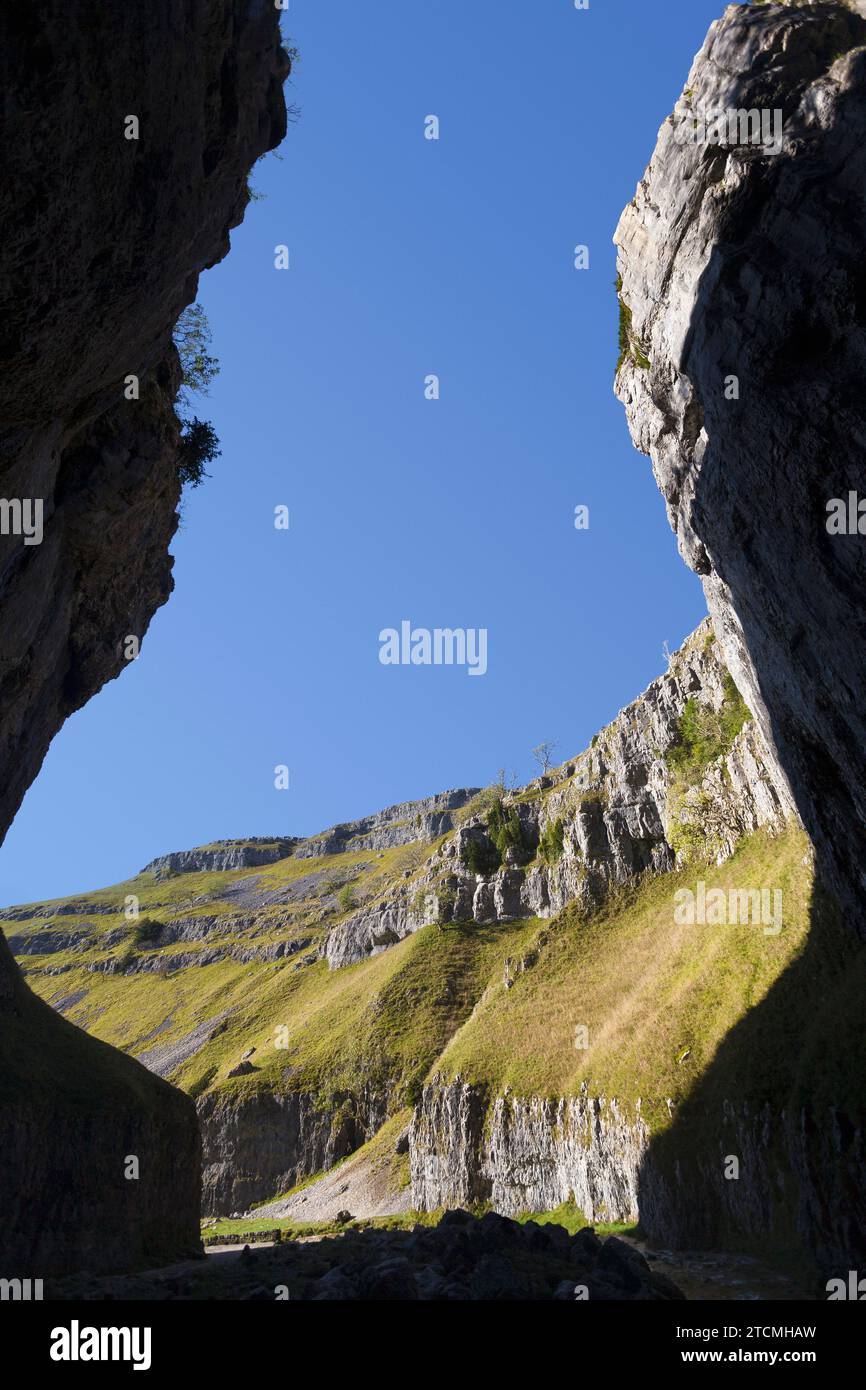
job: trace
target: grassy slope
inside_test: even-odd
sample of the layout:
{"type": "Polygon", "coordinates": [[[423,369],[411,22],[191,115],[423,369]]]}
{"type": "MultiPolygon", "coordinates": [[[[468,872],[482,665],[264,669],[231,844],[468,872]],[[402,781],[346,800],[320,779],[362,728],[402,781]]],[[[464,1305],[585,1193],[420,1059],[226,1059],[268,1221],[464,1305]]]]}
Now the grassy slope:
{"type": "Polygon", "coordinates": [[[246,966],[233,991],[242,1009],[229,1028],[177,1074],[179,1084],[187,1084],[206,1067],[216,1064],[222,1069],[237,1057],[239,1043],[257,1046],[257,1073],[228,1081],[223,1088],[245,1093],[279,1084],[286,1067],[292,1067],[292,1085],[312,1091],[325,1100],[337,1092],[388,1080],[401,1082],[400,1103],[414,1099],[426,1072],[459,1024],[466,1018],[493,973],[501,973],[504,957],[532,934],[533,924],[521,923],[503,927],[428,927],[372,959],[332,972],[322,960],[297,972],[262,967],[253,981],[246,966]],[[287,1047],[275,1047],[277,1027],[285,1027],[287,1047]]]}
{"type": "MultiPolygon", "coordinates": [[[[535,964],[504,989],[504,957],[519,957],[536,944],[540,922],[429,927],[358,965],[330,972],[322,959],[296,969],[296,960],[243,964],[233,960],[161,974],[106,975],[88,970],[91,961],[128,951],[128,939],[109,948],[100,939],[121,924],[125,894],[137,892],[143,914],[159,918],[244,911],[240,902],[218,896],[249,879],[257,893],[321,875],[327,886],[353,880],[359,897],[372,900],[407,867],[412,872],[427,855],[418,848],[287,861],[259,870],[182,876],[158,884],[148,875],[86,898],[115,906],[116,913],[89,917],[94,941],[84,950],[23,959],[30,984],[47,1000],[85,992],[67,1015],[97,1036],[134,1053],[182,1038],[195,1026],[231,1010],[225,1027],[173,1073],[172,1080],[189,1091],[209,1087],[240,1096],[261,1088],[302,1087],[328,1106],[344,1093],[389,1084],[392,1112],[415,1102],[425,1076],[454,1075],[524,1095],[570,1095],[585,1083],[591,1095],[616,1096],[625,1107],[640,1096],[644,1116],[657,1133],[669,1122],[668,1097],[681,1103],[712,1080],[712,1099],[816,1093],[826,1077],[826,1095],[839,1105],[846,1100],[862,971],[833,916],[813,902],[810,857],[803,833],[793,829],[778,838],[760,833],[745,841],[727,864],[647,879],[587,919],[571,908],[543,927],[547,938],[535,964]],[[765,936],[760,926],[676,926],[674,892],[703,878],[709,887],[782,889],[785,925],[779,936],[765,936]],[[725,1038],[747,1017],[761,1021],[757,1045],[725,1051],[725,1038]],[[253,1046],[256,1072],[230,1080],[226,1072],[253,1046]],[[574,1047],[579,1024],[589,1028],[589,1049],[574,1047]],[[829,1056],[824,1041],[835,1031],[840,1043],[829,1056]],[[44,971],[60,963],[74,967],[57,976],[44,971]],[[287,1047],[274,1045],[282,1026],[287,1047]]],[[[297,902],[256,911],[253,929],[240,923],[233,940],[246,946],[304,937],[315,947],[342,913],[308,893],[297,902]]],[[[191,943],[155,950],[167,966],[178,952],[205,949],[191,943]]],[[[46,931],[45,918],[8,925],[11,932],[46,931]]],[[[61,915],[50,928],[67,931],[77,919],[61,915]]]]}
{"type": "Polygon", "coordinates": [[[329,971],[324,959],[296,968],[296,959],[245,963],[232,960],[172,970],[172,958],[218,946],[260,946],[279,940],[311,939],[301,956],[314,951],[341,912],[325,912],[313,897],[256,911],[255,935],[242,925],[230,936],[136,951],[141,956],[158,957],[166,973],[105,974],[89,970],[94,961],[123,958],[131,949],[134,927],[121,915],[126,895],[137,894],[142,916],[163,920],[200,915],[215,917],[245,910],[241,903],[216,896],[249,880],[257,895],[323,873],[326,884],[356,883],[359,898],[373,899],[399,874],[418,865],[431,850],[413,846],[381,853],[358,853],[304,860],[287,859],[263,869],[177,876],[159,884],[149,874],[82,898],[87,904],[111,906],[117,912],[8,923],[10,935],[88,927],[88,947],[21,959],[30,984],[46,1000],[55,1002],[83,992],[83,997],[68,1008],[67,1017],[102,1039],[135,1054],[182,1039],[196,1026],[230,1011],[225,1028],[171,1075],[173,1083],[198,1092],[204,1079],[226,1091],[242,1093],[283,1085],[291,1068],[291,1085],[313,1091],[325,1102],[336,1093],[386,1081],[399,1084],[395,1104],[415,1098],[427,1070],[493,978],[501,978],[504,957],[522,949],[539,924],[523,922],[502,926],[427,928],[385,952],[341,971],[329,971]],[[256,1048],[254,1074],[229,1080],[225,1074],[251,1046],[256,1048]],[[120,926],[127,932],[123,941],[108,947],[101,939],[120,926]],[[68,967],[58,976],[46,972],[58,966],[68,967]]]}
{"type": "MultiPolygon", "coordinates": [[[[682,1099],[708,1066],[724,1036],[744,1014],[766,997],[772,985],[803,949],[809,926],[811,879],[805,836],[793,829],[778,839],[759,833],[743,843],[735,856],[722,867],[695,869],[647,881],[591,919],[581,920],[569,909],[557,920],[537,966],[519,977],[510,991],[493,991],[444,1051],[439,1070],[527,1095],[569,1095],[587,1083],[590,1094],[642,1101],[657,1123],[666,1118],[665,1098],[682,1099]],[[783,893],[783,931],[777,936],[765,936],[760,926],[677,926],[674,921],[674,891],[681,886],[694,888],[699,877],[711,888],[779,887],[783,893]],[[577,1025],[587,1026],[589,1047],[578,1050],[574,1044],[577,1025]]],[[[769,1081],[785,1072],[789,1039],[782,1028],[760,1062],[769,1081]]],[[[730,1079],[732,1096],[742,1091],[742,1077],[730,1079]]]]}
{"type": "MultiPolygon", "coordinates": [[[[344,882],[363,881],[364,893],[373,897],[400,871],[417,866],[436,845],[421,850],[416,844],[383,852],[355,851],[319,858],[286,858],[264,867],[176,874],[160,880],[145,872],[111,887],[30,905],[42,915],[45,910],[81,904],[82,913],[66,913],[48,923],[44,915],[2,923],[8,934],[23,934],[30,930],[66,930],[84,923],[98,936],[126,924],[123,914],[126,895],[137,896],[141,915],[168,920],[180,916],[221,916],[238,910],[238,903],[223,894],[247,881],[255,880],[257,892],[285,889],[297,881],[322,872],[337,888],[344,882]]],[[[301,922],[309,915],[310,903],[305,897],[299,904],[282,904],[270,909],[276,924],[288,913],[301,922]]]]}
{"type": "MultiPolygon", "coordinates": [[[[242,1093],[292,1082],[325,1098],[370,1083],[399,1082],[398,1103],[411,1103],[430,1070],[512,1088],[518,1094],[572,1095],[585,1081],[591,1093],[652,1102],[683,1098],[711,1061],[724,1035],[758,1002],[803,948],[809,924],[811,875],[804,836],[793,829],[783,836],[754,835],[727,864],[649,879],[587,920],[569,908],[551,925],[538,962],[505,991],[501,978],[505,955],[518,956],[535,942],[539,923],[429,927],[362,963],[333,972],[322,959],[296,970],[294,961],[242,964],[233,960],[164,974],[104,975],[88,971],[92,957],[123,953],[127,946],[25,959],[30,984],[47,1000],[87,991],[67,1016],[99,1037],[134,1053],[184,1037],[196,1025],[231,1010],[226,1026],[171,1077],[181,1087],[194,1088],[206,1077],[219,1088],[242,1093]],[[767,937],[759,926],[687,927],[674,924],[674,891],[700,878],[710,887],[779,887],[783,892],[784,930],[767,937]],[[256,1048],[254,1074],[228,1080],[227,1072],[251,1046],[256,1048]],[[575,1048],[575,1029],[582,1024],[589,1029],[589,1048],[575,1048]],[[59,977],[42,973],[47,963],[75,965],[59,977]],[[285,1047],[276,1047],[277,1029],[283,1027],[285,1047]]],[[[210,895],[253,875],[259,892],[326,869],[333,882],[359,875],[359,890],[372,897],[406,863],[406,850],[383,855],[343,855],[323,861],[287,859],[262,871],[182,876],[161,885],[143,878],[87,898],[122,905],[126,892],[138,892],[143,913],[168,919],[177,913],[217,915],[225,905],[210,895]]],[[[248,945],[305,934],[320,940],[328,923],[310,924],[311,904],[277,908],[273,930],[229,938],[248,945]]],[[[788,1063],[783,1028],[760,1060],[767,1078],[778,1076],[788,1063]]],[[[91,918],[96,938],[123,921],[121,915],[91,918]]],[[[200,948],[179,944],[158,952],[168,967],[175,953],[200,948]]],[[[76,919],[63,916],[54,924],[65,931],[76,919]]]]}

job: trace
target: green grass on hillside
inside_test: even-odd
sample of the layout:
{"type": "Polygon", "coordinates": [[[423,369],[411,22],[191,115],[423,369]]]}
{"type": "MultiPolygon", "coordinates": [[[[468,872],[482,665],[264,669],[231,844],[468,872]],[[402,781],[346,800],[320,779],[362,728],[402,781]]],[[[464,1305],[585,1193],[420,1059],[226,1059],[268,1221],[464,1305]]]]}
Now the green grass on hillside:
{"type": "Polygon", "coordinates": [[[322,960],[297,972],[285,971],[258,978],[255,995],[244,1004],[240,1017],[231,1021],[229,1029],[178,1074],[180,1085],[208,1064],[230,1062],[237,1052],[239,1035],[248,1045],[257,1045],[258,1073],[225,1083],[240,1093],[276,1086],[287,1068],[292,1068],[292,1085],[311,1091],[324,1100],[341,1091],[359,1092],[364,1086],[388,1085],[396,1089],[392,1104],[398,1107],[417,1099],[424,1076],[457,1027],[466,1019],[493,976],[501,975],[504,958],[531,937],[538,924],[523,922],[511,925],[427,927],[378,955],[335,972],[322,960]],[[280,1049],[275,1044],[277,1027],[285,1028],[280,1049]]]}
{"type": "Polygon", "coordinates": [[[202,1227],[202,1235],[211,1243],[218,1243],[219,1239],[228,1236],[258,1236],[279,1230],[282,1239],[300,1239],[326,1235],[334,1235],[346,1230],[411,1230],[417,1226],[437,1226],[444,1212],[439,1210],[434,1212],[409,1211],[389,1216],[360,1218],[344,1223],[333,1221],[311,1222],[300,1222],[277,1218],[247,1218],[225,1219],[202,1227]]]}
{"type": "MultiPolygon", "coordinates": [[[[493,1092],[508,1085],[517,1095],[574,1095],[585,1082],[591,1094],[643,1101],[644,1110],[657,1101],[657,1119],[667,1115],[664,1099],[682,1097],[709,1064],[727,1032],[767,995],[774,982],[804,948],[809,922],[811,880],[805,835],[794,830],[779,838],[760,833],[743,843],[736,855],[722,867],[695,869],[648,880],[588,920],[569,908],[550,929],[550,939],[535,967],[519,976],[511,990],[492,990],[445,1050],[439,1068],[442,1074],[487,1084],[493,1092]],[[784,928],[778,936],[767,936],[759,926],[677,926],[674,920],[674,892],[681,887],[695,888],[699,877],[710,887],[782,889],[784,928]],[[575,1046],[581,1024],[588,1029],[588,1048],[575,1046]]],[[[741,1078],[731,1078],[731,1094],[740,1093],[741,1078]]],[[[789,1045],[783,1031],[775,1046],[782,1051],[789,1045]]]]}
{"type": "MultiPolygon", "coordinates": [[[[190,1094],[243,1098],[261,1092],[301,1090],[338,1119],[363,1097],[387,1099],[388,1123],[366,1146],[393,1191],[407,1186],[406,1159],[395,1155],[393,1126],[403,1123],[427,1079],[460,1075],[492,1098],[508,1087],[515,1096],[605,1096],[626,1110],[637,1101],[659,1147],[669,1146],[673,1164],[716,1143],[721,1108],[732,1101],[860,1109],[857,1084],[864,957],[827,899],[813,888],[811,853],[804,833],[791,828],[783,835],[755,834],[722,867],[695,865],[613,890],[602,908],[589,915],[573,905],[551,921],[433,924],[355,965],[331,972],[318,954],[330,929],[350,911],[349,902],[371,904],[400,879],[410,896],[434,846],[412,845],[384,852],[359,851],[223,873],[179,875],[159,883],[149,874],[74,900],[78,912],[7,923],[9,933],[87,930],[87,940],[61,952],[20,958],[29,984],[45,1000],[65,1008],[67,1022],[45,1010],[37,1021],[44,1040],[34,1054],[20,1028],[0,1026],[5,1052],[4,1087],[18,1093],[59,1086],[74,1108],[95,1075],[79,1067],[74,1024],[134,1055],[194,1038],[194,1049],[168,1076],[190,1094]],[[685,926],[675,920],[675,893],[700,881],[709,889],[782,891],[784,926],[779,935],[767,935],[761,925],[685,926]],[[125,898],[135,893],[142,918],[157,924],[197,915],[218,919],[202,942],[163,944],[158,925],[140,932],[122,916],[125,898]],[[277,961],[224,959],[205,966],[178,962],[216,946],[254,949],[280,940],[303,948],[277,961]],[[128,957],[160,962],[159,972],[105,973],[91,966],[128,957]],[[232,1079],[227,1074],[252,1048],[253,1072],[232,1079]],[[527,959],[505,988],[505,958],[527,959]],[[673,1113],[678,1144],[669,1144],[673,1113]],[[273,891],[282,901],[261,903],[273,891]]],[[[732,685],[714,723],[691,711],[680,731],[678,774],[689,776],[734,737],[748,713],[732,685]]],[[[129,1104],[130,1090],[153,1104],[149,1078],[105,1048],[94,1064],[105,1071],[98,1104],[129,1104]]],[[[542,849],[554,861],[561,851],[561,827],[553,818],[542,849]]],[[[566,1225],[584,1221],[581,1213],[563,1209],[551,1217],[566,1225]]],[[[574,798],[600,795],[575,784],[574,798]]],[[[262,1216],[260,1230],[279,1224],[262,1216]]]]}
{"type": "MultiPolygon", "coordinates": [[[[286,1086],[309,1090],[327,1105],[338,1093],[388,1085],[396,1108],[417,1098],[422,1080],[455,1029],[464,1021],[493,977],[501,977],[504,959],[533,935],[538,923],[431,926],[357,965],[331,972],[323,959],[296,969],[297,959],[243,963],[231,959],[204,966],[172,967],[176,958],[214,946],[262,946],[273,940],[311,940],[301,955],[317,948],[340,911],[317,921],[303,920],[310,903],[273,908],[271,930],[267,910],[257,911],[255,935],[243,929],[202,942],[137,947],[139,954],[158,958],[162,972],[106,974],[88,969],[94,958],[123,958],[134,945],[136,923],[129,923],[129,939],[109,949],[98,947],[104,931],[123,922],[122,916],[92,917],[93,948],[25,958],[28,984],[52,1002],[82,994],[68,1009],[67,1017],[100,1038],[135,1054],[185,1039],[200,1023],[226,1016],[217,1033],[170,1075],[173,1082],[197,1094],[216,1085],[240,1094],[286,1086]],[[225,1073],[253,1046],[255,1072],[230,1080],[225,1073]],[[66,967],[60,976],[46,973],[59,965],[66,967]]],[[[379,853],[356,853],[317,860],[285,860],[262,869],[182,876],[157,884],[148,876],[86,898],[122,904],[127,893],[137,892],[146,918],[159,922],[193,909],[213,916],[224,906],[219,900],[201,901],[244,879],[256,879],[256,894],[325,872],[327,882],[359,881],[358,893],[372,900],[407,867],[412,872],[420,863],[416,845],[379,853]]],[[[46,930],[45,918],[14,924],[15,931],[46,930]]],[[[62,915],[50,924],[65,931],[74,920],[62,915]]]]}
{"type": "MultiPolygon", "coordinates": [[[[135,1054],[185,1038],[198,1024],[227,1015],[219,1030],[171,1075],[173,1082],[197,1094],[216,1087],[238,1095],[288,1086],[309,1091],[324,1105],[363,1088],[389,1088],[393,1110],[416,1102],[425,1077],[438,1071],[527,1095],[573,1095],[585,1082],[591,1093],[643,1100],[644,1108],[684,1096],[709,1065],[724,1035],[761,1000],[803,948],[809,923],[811,880],[803,834],[792,830],[778,839],[762,833],[750,838],[722,868],[693,868],[645,882],[613,896],[597,915],[583,919],[574,907],[546,926],[548,940],[534,966],[518,975],[510,991],[502,984],[505,957],[523,955],[534,943],[540,923],[432,925],[357,965],[330,972],[324,959],[295,970],[295,961],[239,963],[233,960],[161,974],[110,975],[89,972],[89,959],[73,952],[26,960],[29,982],[49,1000],[84,993],[67,1015],[94,1035],[135,1054]],[[709,887],[782,889],[785,930],[769,937],[758,926],[684,927],[674,922],[674,893],[678,887],[694,887],[699,876],[709,887]],[[226,1073],[253,1046],[255,1072],[228,1080],[226,1073]],[[72,966],[60,977],[43,974],[43,960],[72,966]],[[575,1046],[579,1026],[588,1029],[588,1048],[575,1046]]],[[[285,860],[253,875],[277,884],[327,868],[344,877],[366,862],[378,883],[392,876],[409,856],[394,850],[383,856],[333,856],[343,862],[285,860]]],[[[166,967],[186,946],[155,947],[166,967]]],[[[288,919],[280,932],[256,934],[255,943],[297,931],[288,919]]],[[[174,882],[150,887],[164,896],[181,891],[174,882]]],[[[251,872],[215,876],[219,886],[251,872]]],[[[786,1049],[784,1027],[769,1048],[786,1049]]],[[[320,942],[328,925],[307,930],[320,942]]],[[[772,1077],[778,1056],[765,1069],[772,1077]]]]}

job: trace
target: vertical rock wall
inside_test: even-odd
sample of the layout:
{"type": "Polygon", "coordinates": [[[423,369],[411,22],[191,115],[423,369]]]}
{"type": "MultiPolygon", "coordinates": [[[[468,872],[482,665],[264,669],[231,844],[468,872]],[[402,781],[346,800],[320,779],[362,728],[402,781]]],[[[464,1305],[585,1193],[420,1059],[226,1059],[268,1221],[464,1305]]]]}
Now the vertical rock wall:
{"type": "Polygon", "coordinates": [[[866,379],[866,22],[860,5],[818,4],[731,6],[711,29],[615,238],[632,343],[616,384],[636,447],[649,454],[683,558],[701,577],[724,655],[790,784],[799,813],[816,846],[821,880],[844,904],[852,928],[866,937],[866,642],[862,596],[866,579],[866,537],[828,533],[828,501],[865,493],[866,379]],[[783,137],[777,154],[754,144],[721,143],[717,134],[695,144],[684,136],[716,112],[780,113],[783,137]]]}
{"type": "MultiPolygon", "coordinates": [[[[196,294],[198,274],[227,254],[230,230],[244,215],[248,169],[286,133],[282,85],[290,63],[279,42],[278,10],[260,0],[166,0],[140,5],[46,2],[5,6],[0,17],[0,88],[3,102],[0,278],[0,497],[43,503],[42,544],[26,545],[21,534],[0,535],[0,835],[4,834],[62,722],[124,668],[123,639],[141,636],[172,588],[169,543],[176,527],[178,426],[172,404],[180,380],[172,326],[196,294]],[[126,400],[123,388],[130,373],[139,378],[139,400],[126,400]],[[138,120],[138,139],[125,139],[130,115],[138,120]]],[[[129,1059],[67,1024],[31,995],[0,938],[0,1221],[4,1278],[86,1267],[92,1271],[172,1257],[198,1249],[199,1144],[193,1103],[129,1059]],[[123,1176],[129,1155],[139,1158],[140,1179],[123,1176]]]]}

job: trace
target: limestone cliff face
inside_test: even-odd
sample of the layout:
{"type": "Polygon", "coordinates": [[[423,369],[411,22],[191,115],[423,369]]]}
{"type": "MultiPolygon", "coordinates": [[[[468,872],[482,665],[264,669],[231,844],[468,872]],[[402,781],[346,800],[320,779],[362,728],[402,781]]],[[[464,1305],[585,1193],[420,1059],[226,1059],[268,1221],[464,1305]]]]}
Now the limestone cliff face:
{"type": "Polygon", "coordinates": [[[501,1094],[491,1101],[484,1089],[458,1078],[430,1081],[415,1111],[409,1136],[412,1207],[422,1211],[487,1202],[504,1215],[551,1210],[572,1199],[590,1221],[638,1222],[655,1239],[675,1248],[779,1249],[780,1212],[790,1209],[786,1257],[831,1276],[862,1257],[862,1209],[857,1196],[866,1155],[863,1134],[843,1112],[826,1112],[826,1123],[817,1126],[808,1106],[751,1105],[743,1096],[716,1105],[712,1113],[713,1144],[684,1143],[674,1159],[652,1143],[651,1129],[641,1116],[641,1102],[623,1106],[617,1099],[584,1095],[557,1099],[501,1094]],[[719,1154],[737,1154],[742,1168],[737,1182],[720,1179],[719,1154]]]}
{"type": "MultiPolygon", "coordinates": [[[[168,545],[176,526],[178,425],[172,408],[180,371],[170,335],[179,313],[195,296],[199,272],[226,254],[230,229],[244,214],[248,168],[286,131],[282,82],[288,71],[274,7],[248,0],[101,7],[50,0],[45,5],[6,6],[0,19],[0,82],[3,92],[2,274],[0,286],[0,496],[43,503],[42,544],[26,545],[21,534],[0,535],[0,835],[4,834],[61,723],[124,667],[124,639],[141,636],[172,587],[168,545]],[[125,399],[126,377],[139,379],[139,399],[125,399]],[[125,139],[130,115],[138,119],[138,139],[125,139]]],[[[197,1135],[191,1103],[133,1063],[64,1024],[62,1051],[76,1059],[81,1088],[62,1084],[61,1072],[37,1065],[59,1021],[29,996],[6,947],[0,940],[0,1022],[6,1071],[0,1145],[0,1214],[8,1276],[76,1266],[98,1269],[196,1247],[197,1135]],[[141,1183],[123,1181],[123,1154],[140,1155],[141,1183]],[[112,1089],[101,1095],[99,1076],[108,1070],[112,1089]]]]}
{"type": "Polygon", "coordinates": [[[197,1104],[202,1138],[202,1211],[204,1215],[224,1215],[286,1192],[304,1179],[333,1167],[371,1137],[387,1117],[387,1095],[345,1095],[332,1106],[323,1106],[308,1092],[289,1090],[242,1097],[214,1094],[203,1097],[197,1104]]]}
{"type": "Polygon", "coordinates": [[[455,815],[479,792],[477,788],[455,789],[413,802],[399,803],[362,819],[337,825],[323,835],[303,840],[296,852],[300,858],[363,850],[379,851],[413,843],[428,843],[454,829],[455,815]]]}
{"type": "Polygon", "coordinates": [[[416,801],[396,804],[370,816],[336,825],[324,832],[310,837],[256,838],[240,841],[223,841],[213,845],[161,855],[144,866],[142,873],[152,872],[158,880],[175,873],[222,872],[270,864],[292,855],[299,859],[351,853],[360,850],[380,851],[410,844],[426,844],[454,828],[454,814],[477,794],[478,788],[453,790],[416,801]]]}
{"type": "Polygon", "coordinates": [[[140,873],[152,873],[159,880],[177,874],[207,872],[223,872],[250,867],[257,867],[273,863],[292,853],[299,840],[292,838],[273,840],[226,841],[212,846],[183,851],[178,851],[159,856],[144,866],[140,873]]]}
{"type": "Polygon", "coordinates": [[[723,653],[792,789],[799,813],[816,846],[820,878],[845,905],[854,928],[866,936],[863,896],[866,837],[866,675],[862,597],[866,568],[863,534],[828,534],[827,503],[863,489],[862,451],[866,437],[866,281],[864,277],[866,146],[866,4],[731,5],[710,31],[672,116],[663,125],[650,164],[616,231],[622,298],[632,343],[616,381],[636,447],[649,454],[683,558],[701,577],[723,653]],[[777,111],[784,121],[778,151],[720,142],[718,133],[699,144],[684,138],[717,112],[777,111]]]}
{"type": "Polygon", "coordinates": [[[794,812],[786,782],[753,721],[746,722],[728,752],[705,767],[699,782],[682,796],[672,795],[674,780],[666,758],[679,736],[680,723],[688,700],[717,711],[724,705],[727,673],[706,622],[671,660],[669,670],[608,726],[583,755],[507,799],[520,818],[528,856],[535,859],[540,838],[549,825],[562,823],[563,851],[556,864],[507,862],[493,875],[479,875],[464,868],[468,841],[486,841],[483,814],[468,806],[460,828],[433,853],[424,875],[398,883],[379,900],[341,922],[329,934],[324,949],[332,969],[351,964],[381,950],[439,918],[482,922],[554,915],[571,902],[587,908],[600,903],[612,885],[626,883],[645,873],[660,873],[675,867],[681,830],[689,823],[717,863],[729,857],[740,838],[761,827],[780,828],[794,812]]]}
{"type": "Polygon", "coordinates": [[[616,1101],[585,1096],[555,1099],[499,1095],[489,1108],[483,1090],[458,1078],[428,1085],[414,1114],[409,1136],[412,1206],[420,1210],[435,1210],[442,1206],[465,1206],[488,1200],[503,1215],[517,1215],[526,1211],[549,1211],[572,1199],[590,1221],[638,1221],[638,1173],[648,1145],[649,1130],[640,1117],[640,1102],[634,1115],[621,1114],[616,1101]]]}

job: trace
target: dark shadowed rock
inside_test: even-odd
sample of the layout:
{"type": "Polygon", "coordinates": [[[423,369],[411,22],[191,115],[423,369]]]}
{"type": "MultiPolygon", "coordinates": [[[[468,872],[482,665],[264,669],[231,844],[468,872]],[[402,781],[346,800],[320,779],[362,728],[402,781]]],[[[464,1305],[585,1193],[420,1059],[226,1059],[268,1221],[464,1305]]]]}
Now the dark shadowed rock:
{"type": "Polygon", "coordinates": [[[249,1061],[242,1061],[234,1067],[228,1070],[227,1075],[229,1078],[251,1074],[258,1069],[249,1061]]]}
{"type": "Polygon", "coordinates": [[[472,1298],[479,1300],[514,1300],[527,1297],[530,1287],[528,1279],[519,1272],[504,1254],[483,1254],[471,1275],[470,1286],[472,1298]]]}
{"type": "Polygon", "coordinates": [[[866,830],[866,650],[862,600],[866,571],[866,535],[828,534],[828,503],[864,490],[862,453],[866,437],[866,284],[863,267],[866,250],[866,4],[730,6],[708,35],[672,117],[663,126],[650,165],[616,232],[623,298],[641,354],[628,353],[616,381],[636,447],[649,454],[684,559],[701,577],[723,654],[793,792],[797,808],[816,846],[822,881],[846,904],[851,927],[866,938],[863,901],[866,830]],[[775,155],[747,145],[681,142],[677,137],[705,113],[741,109],[779,110],[785,137],[775,155]]]}
{"type": "Polygon", "coordinates": [[[638,1181],[642,1226],[678,1247],[783,1242],[789,1248],[804,1245],[823,1278],[859,1264],[866,1255],[864,1053],[862,1029],[847,1024],[852,992],[862,994],[866,825],[866,652],[863,610],[866,546],[856,513],[864,485],[866,342],[866,2],[730,6],[711,29],[672,116],[663,124],[651,162],[616,232],[623,312],[631,340],[615,382],[636,447],[649,455],[683,559],[700,576],[723,655],[761,729],[778,780],[784,778],[817,853],[810,938],[800,961],[733,1031],[674,1125],[651,1145],[638,1181]],[[724,1075],[745,1076],[757,1051],[803,1035],[811,1027],[810,1061],[785,1093],[780,1085],[719,1097],[724,1075]],[[681,138],[714,112],[779,111],[783,135],[775,152],[740,142],[681,138]],[[715,1154],[693,1151],[689,1138],[710,1115],[719,1153],[750,1154],[743,1182],[726,1182],[715,1154]],[[848,510],[854,493],[854,532],[834,534],[829,524],[835,498],[848,510]],[[824,986],[828,960],[845,959],[837,980],[824,986]],[[700,1203],[682,1199],[688,1189],[702,1192],[700,1203]]]}
{"type": "MultiPolygon", "coordinates": [[[[0,83],[3,93],[2,271],[0,291],[0,496],[42,500],[45,530],[41,544],[25,545],[20,535],[0,536],[0,835],[4,834],[62,722],[123,669],[126,638],[141,637],[173,586],[168,546],[178,521],[178,423],[172,407],[180,372],[171,332],[181,310],[195,298],[199,272],[223,257],[245,206],[247,170],[286,132],[282,82],[288,70],[274,7],[237,0],[218,6],[199,0],[177,5],[102,6],[46,0],[45,4],[4,6],[0,19],[0,83]],[[139,139],[124,139],[125,117],[139,116],[139,139]],[[139,380],[139,400],[124,398],[128,375],[139,380]]],[[[0,1224],[8,1276],[83,1267],[96,1271],[188,1253],[198,1248],[198,1139],[192,1102],[127,1058],[65,1023],[32,996],[0,939],[0,1224]],[[139,1157],[141,1178],[124,1179],[125,1156],[139,1157]]]]}
{"type": "Polygon", "coordinates": [[[600,1249],[602,1242],[591,1227],[585,1227],[578,1231],[572,1238],[572,1251],[576,1260],[584,1260],[594,1257],[600,1249]]]}
{"type": "Polygon", "coordinates": [[[584,1260],[572,1260],[573,1250],[534,1249],[510,1228],[516,1223],[500,1226],[463,1213],[447,1214],[460,1217],[459,1223],[444,1218],[439,1224],[412,1232],[350,1228],[335,1236],[303,1243],[291,1241],[256,1251],[254,1261],[244,1258],[207,1260],[184,1280],[182,1293],[170,1272],[122,1279],[78,1279],[49,1282],[47,1298],[168,1297],[260,1299],[262,1290],[290,1286],[292,1300],[455,1301],[573,1300],[579,1297],[625,1300],[658,1300],[682,1297],[671,1281],[652,1275],[639,1254],[632,1260],[619,1241],[603,1260],[604,1246],[592,1250],[584,1260]],[[494,1233],[500,1236],[500,1247],[491,1249],[494,1233]]]}
{"type": "Polygon", "coordinates": [[[339,1268],[335,1267],[315,1282],[311,1296],[314,1301],[349,1301],[357,1299],[359,1295],[357,1285],[343,1274],[339,1268]]]}
{"type": "Polygon", "coordinates": [[[381,1262],[364,1271],[360,1282],[361,1296],[371,1300],[417,1300],[419,1296],[418,1284],[410,1262],[404,1258],[396,1258],[381,1262]]]}

